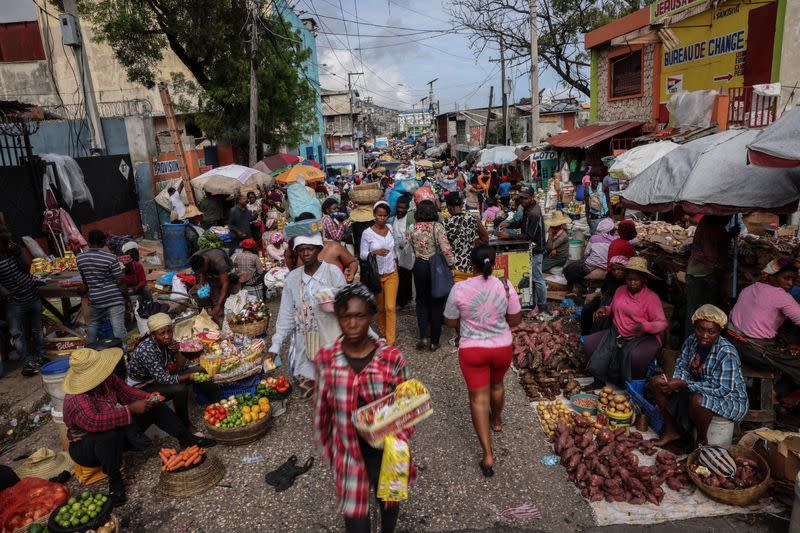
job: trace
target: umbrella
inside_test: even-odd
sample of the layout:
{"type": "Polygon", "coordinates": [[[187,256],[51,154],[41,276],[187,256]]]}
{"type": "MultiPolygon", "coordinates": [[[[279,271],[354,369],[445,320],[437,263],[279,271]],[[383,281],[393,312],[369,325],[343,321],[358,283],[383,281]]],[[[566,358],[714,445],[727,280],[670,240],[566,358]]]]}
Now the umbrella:
{"type": "Polygon", "coordinates": [[[776,212],[795,212],[800,195],[800,168],[788,170],[746,165],[742,154],[757,135],[754,130],[728,130],[686,143],[673,150],[640,173],[621,194],[624,205],[646,211],[667,211],[679,205],[689,212],[708,214],[728,214],[761,210],[776,212]]]}
{"type": "Polygon", "coordinates": [[[304,165],[311,166],[315,168],[320,169],[321,165],[317,162],[313,160],[303,160],[302,163],[304,165]]]}
{"type": "Polygon", "coordinates": [[[796,106],[782,115],[777,121],[762,130],[748,146],[748,159],[751,164],[762,166],[783,168],[800,166],[800,107],[796,106]]]}
{"type": "Polygon", "coordinates": [[[286,184],[295,183],[298,177],[304,177],[306,184],[316,181],[323,181],[326,173],[312,166],[301,164],[299,164],[277,175],[276,179],[279,183],[286,184]]]}
{"type": "Polygon", "coordinates": [[[429,160],[423,159],[415,162],[417,167],[422,168],[433,168],[433,163],[429,160]]]}
{"type": "MultiPolygon", "coordinates": [[[[266,168],[268,173],[279,171],[296,164],[301,160],[299,156],[292,154],[280,153],[265,157],[260,163],[263,163],[266,168]]],[[[260,167],[258,170],[264,171],[260,167]]]]}
{"type": "Polygon", "coordinates": [[[517,155],[514,146],[497,146],[492,148],[482,150],[477,165],[478,167],[483,168],[492,165],[504,165],[512,163],[517,160],[517,155]]]}
{"type": "Polygon", "coordinates": [[[212,169],[196,177],[191,180],[192,186],[202,190],[209,194],[219,194],[230,195],[249,190],[256,191],[258,186],[270,188],[274,181],[272,177],[255,169],[239,165],[228,165],[212,169]]]}
{"type": "Polygon", "coordinates": [[[609,174],[616,179],[632,179],[639,174],[656,161],[678,147],[679,145],[670,141],[659,142],[642,145],[631,149],[616,157],[609,169],[609,174]]]}

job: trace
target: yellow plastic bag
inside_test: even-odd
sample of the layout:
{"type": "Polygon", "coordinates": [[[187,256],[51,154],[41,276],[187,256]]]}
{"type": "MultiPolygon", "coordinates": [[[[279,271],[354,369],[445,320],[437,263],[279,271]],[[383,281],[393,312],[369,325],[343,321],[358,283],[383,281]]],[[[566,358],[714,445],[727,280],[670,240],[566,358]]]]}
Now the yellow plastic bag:
{"type": "Polygon", "coordinates": [[[377,497],[384,501],[403,501],[408,499],[408,484],[410,468],[410,453],[408,443],[391,435],[386,437],[377,491],[377,497]]]}

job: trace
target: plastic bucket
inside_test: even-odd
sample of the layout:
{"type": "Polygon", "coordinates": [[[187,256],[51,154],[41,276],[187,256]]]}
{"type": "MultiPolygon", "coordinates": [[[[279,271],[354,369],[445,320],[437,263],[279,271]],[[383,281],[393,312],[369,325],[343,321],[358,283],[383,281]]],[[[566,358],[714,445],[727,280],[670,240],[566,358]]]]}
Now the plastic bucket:
{"type": "Polygon", "coordinates": [[[68,438],[67,430],[66,426],[63,421],[63,412],[59,410],[53,409],[51,411],[51,417],[56,426],[58,430],[59,437],[64,451],[68,450],[69,443],[68,438]]]}
{"type": "Polygon", "coordinates": [[[791,533],[800,533],[800,473],[798,473],[795,482],[795,489],[790,523],[788,531],[791,533]]]}
{"type": "MultiPolygon", "coordinates": [[[[731,445],[734,428],[734,422],[728,419],[716,415],[713,416],[708,428],[707,433],[708,444],[711,445],[724,446],[731,445]]],[[[696,431],[694,433],[696,437],[696,431]]]]}
{"type": "Polygon", "coordinates": [[[579,261],[583,259],[584,251],[584,240],[573,239],[569,240],[568,255],[568,259],[575,261],[579,261]]]}
{"type": "Polygon", "coordinates": [[[69,368],[69,358],[65,357],[45,364],[40,368],[40,373],[45,390],[51,398],[52,412],[54,419],[56,415],[62,413],[64,395],[63,386],[63,382],[66,374],[69,368]]]}
{"type": "Polygon", "coordinates": [[[188,243],[184,234],[185,224],[180,224],[164,223],[162,226],[162,239],[164,256],[165,268],[169,270],[181,269],[188,266],[189,254],[188,243]]]}

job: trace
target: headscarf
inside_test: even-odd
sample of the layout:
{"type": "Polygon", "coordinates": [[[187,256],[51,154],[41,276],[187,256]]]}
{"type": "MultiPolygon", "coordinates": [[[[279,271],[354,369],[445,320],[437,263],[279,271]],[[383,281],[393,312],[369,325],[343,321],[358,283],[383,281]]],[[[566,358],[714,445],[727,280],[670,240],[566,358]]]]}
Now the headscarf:
{"type": "Polygon", "coordinates": [[[705,304],[696,310],[692,316],[692,323],[701,320],[706,320],[718,324],[721,328],[725,328],[729,317],[719,308],[711,304],[705,304]]]}
{"type": "Polygon", "coordinates": [[[374,213],[377,208],[383,206],[387,211],[391,212],[391,208],[388,202],[384,201],[385,200],[380,200],[374,204],[372,209],[373,213],[374,213]]]}
{"type": "Polygon", "coordinates": [[[763,277],[780,273],[781,271],[794,270],[798,270],[798,265],[796,260],[790,257],[783,257],[777,259],[771,260],[762,270],[763,277]]]}
{"type": "Polygon", "coordinates": [[[284,235],[280,232],[275,232],[270,235],[269,239],[271,244],[276,245],[277,245],[283,241],[284,237],[284,235]]]}
{"type": "Polygon", "coordinates": [[[373,294],[363,283],[357,282],[352,284],[346,285],[339,290],[335,295],[334,304],[337,307],[343,305],[352,298],[355,297],[363,299],[367,304],[373,314],[377,312],[377,304],[373,294]]]}
{"type": "Polygon", "coordinates": [[[604,218],[600,220],[596,228],[597,233],[607,234],[611,232],[614,228],[614,221],[610,218],[604,218]]]}
{"type": "Polygon", "coordinates": [[[256,244],[255,240],[251,238],[246,239],[242,240],[240,244],[243,249],[249,250],[255,248],[256,244]]]}
{"type": "Polygon", "coordinates": [[[138,244],[134,241],[129,241],[122,245],[121,251],[123,254],[131,250],[136,249],[138,250],[139,248],[138,244]]]}
{"type": "Polygon", "coordinates": [[[148,332],[153,333],[164,327],[172,325],[172,319],[165,313],[156,313],[148,318],[147,320],[148,332]]]}
{"type": "Polygon", "coordinates": [[[628,261],[628,257],[622,255],[618,255],[613,257],[609,260],[609,265],[612,266],[616,264],[620,265],[624,267],[626,266],[628,261]]]}
{"type": "Polygon", "coordinates": [[[582,179],[582,184],[585,185],[590,185],[591,183],[591,177],[587,174],[588,175],[584,175],[582,179]]]}

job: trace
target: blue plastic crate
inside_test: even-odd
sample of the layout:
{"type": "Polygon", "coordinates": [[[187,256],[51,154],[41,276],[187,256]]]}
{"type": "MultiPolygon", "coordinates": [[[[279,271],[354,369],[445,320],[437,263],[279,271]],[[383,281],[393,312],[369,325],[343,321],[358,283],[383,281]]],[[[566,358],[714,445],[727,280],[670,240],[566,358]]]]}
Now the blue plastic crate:
{"type": "Polygon", "coordinates": [[[656,433],[661,434],[664,426],[664,420],[659,410],[648,401],[644,396],[645,392],[646,380],[632,380],[626,382],[626,389],[629,394],[635,403],[640,407],[642,411],[648,418],[649,425],[656,433]]]}
{"type": "MultiPolygon", "coordinates": [[[[230,396],[249,393],[255,395],[258,384],[262,378],[262,373],[256,375],[236,382],[217,385],[217,393],[219,400],[230,396]]],[[[210,404],[211,402],[197,385],[193,387],[197,403],[202,406],[210,404]]]]}

